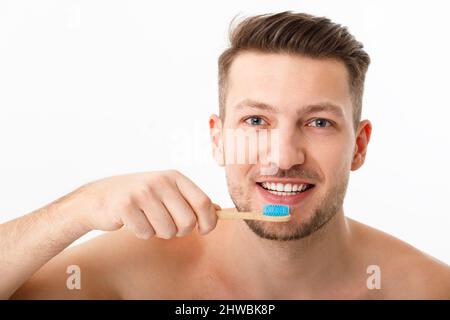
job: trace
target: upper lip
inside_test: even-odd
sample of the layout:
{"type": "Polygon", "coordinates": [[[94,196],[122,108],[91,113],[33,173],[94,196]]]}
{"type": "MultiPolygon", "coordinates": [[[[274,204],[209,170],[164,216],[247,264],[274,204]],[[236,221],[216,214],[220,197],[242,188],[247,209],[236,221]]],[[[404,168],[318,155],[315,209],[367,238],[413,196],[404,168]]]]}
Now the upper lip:
{"type": "Polygon", "coordinates": [[[276,183],[289,184],[287,183],[294,184],[313,184],[313,183],[304,179],[294,178],[280,178],[272,177],[270,178],[263,178],[256,180],[256,183],[261,183],[265,182],[276,183]]]}

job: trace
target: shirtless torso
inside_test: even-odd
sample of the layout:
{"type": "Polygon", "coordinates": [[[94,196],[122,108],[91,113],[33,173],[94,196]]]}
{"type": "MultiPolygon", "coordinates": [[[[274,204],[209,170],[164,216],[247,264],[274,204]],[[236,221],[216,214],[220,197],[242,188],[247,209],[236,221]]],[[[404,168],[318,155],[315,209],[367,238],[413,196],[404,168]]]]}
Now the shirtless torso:
{"type": "Polygon", "coordinates": [[[347,218],[351,233],[351,257],[343,272],[334,269],[332,264],[326,267],[327,281],[316,280],[314,286],[305,287],[304,283],[306,279],[321,276],[311,273],[287,283],[279,280],[280,288],[286,287],[284,294],[278,294],[253,281],[250,277],[240,273],[240,261],[231,261],[228,246],[230,237],[242,221],[226,221],[220,223],[214,231],[204,237],[195,232],[185,237],[168,240],[159,239],[141,240],[125,229],[105,234],[61,253],[39,270],[12,298],[76,299],[83,298],[108,299],[450,299],[450,269],[445,264],[433,259],[403,242],[393,237],[347,218]],[[68,290],[65,282],[69,276],[66,272],[68,265],[79,265],[81,273],[81,289],[68,290]],[[367,287],[367,279],[372,275],[366,271],[369,265],[376,265],[380,267],[380,289],[367,287]]]}

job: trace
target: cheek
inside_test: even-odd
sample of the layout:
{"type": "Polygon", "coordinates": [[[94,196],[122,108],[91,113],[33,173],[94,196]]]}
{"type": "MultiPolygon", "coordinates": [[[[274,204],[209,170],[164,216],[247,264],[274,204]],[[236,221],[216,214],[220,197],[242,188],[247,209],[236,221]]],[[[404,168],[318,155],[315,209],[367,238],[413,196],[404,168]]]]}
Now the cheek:
{"type": "Polygon", "coordinates": [[[244,185],[248,180],[248,176],[250,171],[252,167],[251,165],[227,165],[225,168],[226,174],[230,182],[236,185],[244,185]]]}
{"type": "Polygon", "coordinates": [[[310,155],[312,159],[317,162],[318,165],[324,173],[325,177],[329,176],[333,176],[340,175],[344,171],[350,171],[353,151],[351,143],[340,141],[333,141],[335,142],[324,144],[318,144],[314,147],[310,149],[310,155]]]}

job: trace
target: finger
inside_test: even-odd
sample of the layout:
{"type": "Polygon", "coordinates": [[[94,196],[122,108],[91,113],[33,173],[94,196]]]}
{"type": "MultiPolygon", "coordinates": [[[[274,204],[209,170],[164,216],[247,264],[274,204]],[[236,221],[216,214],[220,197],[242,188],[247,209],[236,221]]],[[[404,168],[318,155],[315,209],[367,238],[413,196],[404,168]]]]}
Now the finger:
{"type": "Polygon", "coordinates": [[[122,221],[124,225],[140,239],[148,239],[155,235],[155,231],[148,220],[143,212],[139,210],[130,210],[124,214],[122,221]]]}
{"type": "Polygon", "coordinates": [[[141,203],[138,204],[142,210],[153,228],[157,236],[164,239],[169,239],[175,236],[178,230],[174,221],[166,208],[159,198],[155,195],[150,192],[146,199],[142,199],[141,203]]]}
{"type": "Polygon", "coordinates": [[[183,196],[189,204],[193,210],[197,217],[199,233],[206,234],[215,228],[217,221],[216,209],[207,195],[188,178],[182,175],[177,179],[175,180],[179,190],[183,196]]]}
{"type": "Polygon", "coordinates": [[[197,217],[193,210],[175,185],[174,184],[173,188],[168,188],[164,190],[164,195],[162,195],[162,199],[163,203],[167,209],[170,213],[177,227],[178,232],[176,236],[179,237],[184,236],[191,232],[197,223],[197,217]]]}

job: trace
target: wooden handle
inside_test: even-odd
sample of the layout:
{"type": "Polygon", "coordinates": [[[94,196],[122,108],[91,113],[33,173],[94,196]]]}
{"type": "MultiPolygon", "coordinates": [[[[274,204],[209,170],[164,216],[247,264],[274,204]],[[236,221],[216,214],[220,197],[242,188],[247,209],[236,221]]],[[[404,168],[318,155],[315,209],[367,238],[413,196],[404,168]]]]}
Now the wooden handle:
{"type": "Polygon", "coordinates": [[[276,222],[282,222],[289,221],[291,217],[290,215],[286,216],[266,216],[261,213],[257,212],[240,212],[233,208],[226,209],[218,210],[216,212],[220,220],[221,219],[228,219],[226,220],[235,219],[256,220],[276,222]]]}

